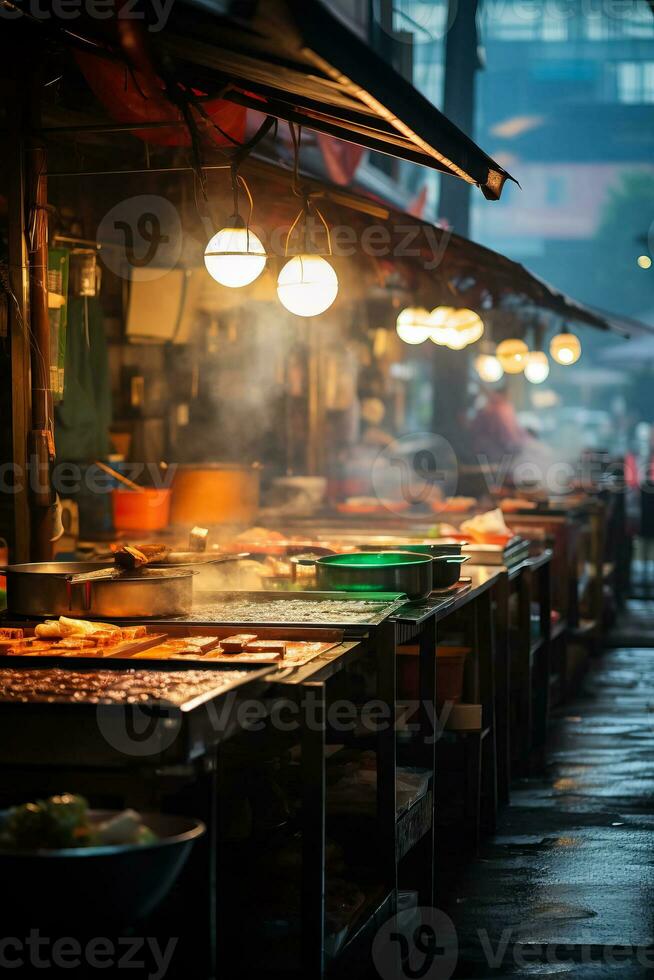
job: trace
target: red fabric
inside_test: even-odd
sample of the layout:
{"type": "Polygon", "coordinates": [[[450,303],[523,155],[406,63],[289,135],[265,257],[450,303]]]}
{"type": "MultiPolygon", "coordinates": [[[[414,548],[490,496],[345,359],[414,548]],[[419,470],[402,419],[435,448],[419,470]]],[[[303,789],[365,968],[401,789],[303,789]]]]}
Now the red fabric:
{"type": "Polygon", "coordinates": [[[628,453],[625,457],[625,481],[627,486],[632,489],[639,489],[645,478],[649,483],[654,483],[654,456],[649,460],[647,476],[641,472],[638,459],[634,453],[628,453]]]}
{"type": "Polygon", "coordinates": [[[330,136],[317,132],[316,137],[322,153],[329,177],[333,182],[341,186],[346,186],[350,184],[354,176],[365,151],[364,147],[342,141],[330,136]]]}
{"type": "MultiPolygon", "coordinates": [[[[182,120],[182,113],[167,98],[163,81],[159,78],[91,53],[78,51],[74,53],[78,64],[94,94],[105,107],[113,120],[119,123],[140,123],[182,120]]],[[[246,109],[223,99],[214,99],[203,103],[204,109],[211,118],[237,141],[242,142],[245,136],[246,109]]],[[[184,126],[167,129],[148,129],[145,125],[142,130],[135,131],[133,135],[157,145],[191,145],[188,129],[184,126]]],[[[211,126],[196,112],[197,130],[218,145],[232,145],[217,129],[211,126]]]]}
{"type": "Polygon", "coordinates": [[[407,210],[407,213],[417,218],[422,218],[424,213],[425,208],[427,201],[427,185],[425,184],[415,199],[410,204],[407,210]]]}
{"type": "Polygon", "coordinates": [[[640,482],[637,462],[633,453],[629,453],[625,458],[625,481],[627,486],[633,489],[639,488],[640,482]]]}

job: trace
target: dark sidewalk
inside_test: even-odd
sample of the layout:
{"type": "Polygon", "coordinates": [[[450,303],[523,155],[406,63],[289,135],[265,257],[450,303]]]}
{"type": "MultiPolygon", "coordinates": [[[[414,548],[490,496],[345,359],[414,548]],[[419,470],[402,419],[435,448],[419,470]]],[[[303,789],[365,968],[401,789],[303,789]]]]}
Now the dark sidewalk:
{"type": "MultiPolygon", "coordinates": [[[[554,717],[545,771],[541,776],[525,779],[514,786],[512,805],[501,813],[497,836],[483,847],[480,857],[457,874],[442,868],[440,904],[456,922],[460,954],[455,977],[535,977],[566,976],[581,978],[619,977],[628,980],[654,975],[654,650],[634,647],[609,650],[592,664],[580,695],[554,717]],[[496,968],[488,964],[487,950],[498,957],[496,968]],[[535,944],[530,951],[520,944],[535,944]]],[[[638,616],[642,622],[644,603],[639,603],[638,616]]],[[[654,627],[654,606],[652,602],[650,628],[654,627]]]]}

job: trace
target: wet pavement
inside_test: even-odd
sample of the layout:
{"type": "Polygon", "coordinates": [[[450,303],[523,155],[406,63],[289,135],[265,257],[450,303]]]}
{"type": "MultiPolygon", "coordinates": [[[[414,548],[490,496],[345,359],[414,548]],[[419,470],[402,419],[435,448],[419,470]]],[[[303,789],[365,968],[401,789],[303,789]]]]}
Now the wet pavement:
{"type": "MultiPolygon", "coordinates": [[[[654,648],[613,649],[594,661],[579,696],[554,715],[545,769],[540,776],[523,780],[514,785],[511,806],[501,811],[497,835],[483,846],[479,858],[459,868],[441,868],[439,906],[447,911],[456,925],[459,953],[455,977],[571,977],[587,980],[604,977],[631,980],[654,976],[654,648]]],[[[449,968],[434,978],[447,980],[452,974],[449,968]]],[[[650,626],[654,616],[649,606],[650,626]]]]}

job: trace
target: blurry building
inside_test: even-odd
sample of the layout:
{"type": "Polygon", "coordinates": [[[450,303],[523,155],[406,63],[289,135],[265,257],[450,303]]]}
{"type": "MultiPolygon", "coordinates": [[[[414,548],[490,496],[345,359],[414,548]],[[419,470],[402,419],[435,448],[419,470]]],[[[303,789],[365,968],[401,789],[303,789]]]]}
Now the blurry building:
{"type": "Polygon", "coordinates": [[[491,208],[473,207],[472,237],[520,261],[581,300],[635,315],[652,306],[654,275],[637,266],[638,255],[651,251],[654,216],[654,12],[646,0],[613,3],[608,0],[484,0],[479,23],[485,69],[478,75],[476,139],[519,178],[523,191],[509,186],[501,202],[491,208]],[[617,292],[616,279],[626,279],[625,289],[617,292]]]}

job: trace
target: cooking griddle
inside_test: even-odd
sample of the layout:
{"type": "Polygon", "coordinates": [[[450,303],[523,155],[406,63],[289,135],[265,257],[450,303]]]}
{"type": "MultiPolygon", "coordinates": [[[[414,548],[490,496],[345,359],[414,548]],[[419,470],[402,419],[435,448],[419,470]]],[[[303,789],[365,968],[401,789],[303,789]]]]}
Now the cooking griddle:
{"type": "MultiPolygon", "coordinates": [[[[227,591],[223,592],[195,592],[193,611],[189,616],[172,618],[166,622],[199,626],[228,625],[243,629],[273,626],[343,629],[350,634],[379,626],[406,602],[406,596],[395,593],[379,593],[353,594],[342,592],[296,591],[291,592],[259,591],[227,591]]],[[[164,620],[149,620],[153,625],[164,620]]]]}
{"type": "Polygon", "coordinates": [[[91,766],[117,768],[189,763],[203,755],[240,728],[238,706],[243,697],[256,698],[264,693],[270,668],[244,669],[155,671],[141,668],[127,670],[105,669],[86,669],[68,662],[66,668],[25,667],[0,667],[0,765],[91,766]]]}

